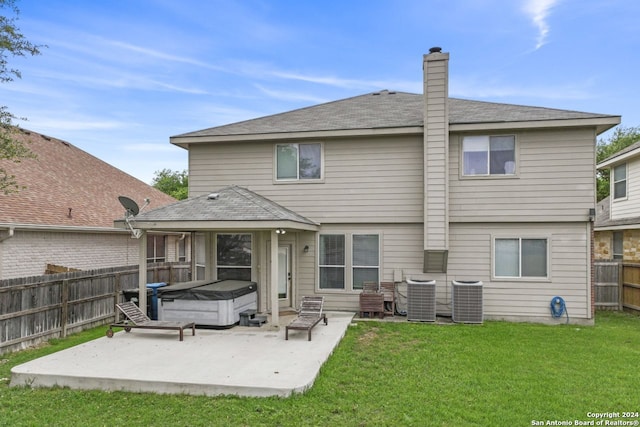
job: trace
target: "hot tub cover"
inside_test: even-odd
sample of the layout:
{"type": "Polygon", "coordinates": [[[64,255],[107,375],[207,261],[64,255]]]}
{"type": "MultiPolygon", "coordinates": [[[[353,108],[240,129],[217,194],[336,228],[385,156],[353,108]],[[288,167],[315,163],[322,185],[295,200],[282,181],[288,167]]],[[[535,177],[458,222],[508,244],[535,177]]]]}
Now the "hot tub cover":
{"type": "Polygon", "coordinates": [[[258,291],[256,282],[237,280],[227,280],[211,281],[202,280],[196,281],[186,282],[158,289],[159,297],[165,300],[170,299],[193,300],[231,300],[250,293],[258,291]]]}

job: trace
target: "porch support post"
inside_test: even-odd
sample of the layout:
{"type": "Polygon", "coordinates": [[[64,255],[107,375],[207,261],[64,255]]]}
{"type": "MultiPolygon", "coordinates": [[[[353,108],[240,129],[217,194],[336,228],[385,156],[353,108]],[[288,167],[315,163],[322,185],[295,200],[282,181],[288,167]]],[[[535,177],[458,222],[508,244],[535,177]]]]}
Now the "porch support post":
{"type": "Polygon", "coordinates": [[[270,249],[271,254],[270,259],[270,278],[271,300],[271,313],[272,315],[271,322],[274,327],[278,327],[279,323],[279,309],[278,286],[278,253],[279,237],[275,230],[271,230],[270,249]]]}
{"type": "Polygon", "coordinates": [[[143,230],[139,240],[139,302],[139,307],[142,312],[145,313],[147,312],[147,292],[146,288],[147,280],[147,232],[143,230]]]}

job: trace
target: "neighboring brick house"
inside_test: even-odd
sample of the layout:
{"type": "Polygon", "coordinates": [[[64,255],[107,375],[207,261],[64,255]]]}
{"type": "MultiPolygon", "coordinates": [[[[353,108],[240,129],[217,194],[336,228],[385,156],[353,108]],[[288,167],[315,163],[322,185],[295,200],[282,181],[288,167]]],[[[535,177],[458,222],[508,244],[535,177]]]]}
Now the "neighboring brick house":
{"type": "MultiPolygon", "coordinates": [[[[48,264],[81,270],[138,264],[139,242],[127,231],[114,228],[113,221],[124,216],[124,210],[117,198],[123,194],[142,205],[145,198],[150,199],[149,207],[157,208],[175,202],[175,199],[68,143],[58,139],[22,129],[15,132],[15,138],[25,144],[38,157],[17,163],[0,159],[0,167],[16,177],[19,185],[26,187],[15,193],[6,194],[0,193],[0,279],[4,279],[45,274],[48,264]]],[[[186,261],[190,253],[189,237],[179,240],[184,235],[159,233],[149,239],[148,256],[150,261],[176,261],[180,255],[186,261]]]]}
{"type": "Polygon", "coordinates": [[[636,263],[640,262],[640,140],[630,146],[614,154],[597,165],[597,169],[610,169],[611,195],[598,203],[596,211],[595,232],[595,258],[599,260],[607,260],[616,259],[636,263]]]}

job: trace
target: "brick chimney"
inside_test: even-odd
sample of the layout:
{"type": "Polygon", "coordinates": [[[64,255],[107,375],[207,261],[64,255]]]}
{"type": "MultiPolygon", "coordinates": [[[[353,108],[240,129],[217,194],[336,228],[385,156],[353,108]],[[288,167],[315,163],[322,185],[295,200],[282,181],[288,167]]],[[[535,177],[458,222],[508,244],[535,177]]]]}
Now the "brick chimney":
{"type": "Polygon", "coordinates": [[[446,273],[449,243],[448,184],[448,153],[449,131],[448,90],[448,73],[449,53],[441,53],[441,48],[435,46],[423,57],[424,93],[424,204],[424,272],[440,273],[446,273]]]}

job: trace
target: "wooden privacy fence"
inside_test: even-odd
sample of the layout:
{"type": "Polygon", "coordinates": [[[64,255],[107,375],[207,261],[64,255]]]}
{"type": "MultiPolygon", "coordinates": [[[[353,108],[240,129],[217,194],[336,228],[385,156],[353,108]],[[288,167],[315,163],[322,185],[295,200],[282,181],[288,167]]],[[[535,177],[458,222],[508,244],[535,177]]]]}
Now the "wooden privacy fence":
{"type": "Polygon", "coordinates": [[[594,265],[595,271],[595,306],[596,310],[622,310],[621,287],[621,283],[622,273],[621,275],[622,264],[614,261],[596,261],[594,265]]]}
{"type": "Polygon", "coordinates": [[[596,310],[625,310],[640,313],[640,264],[611,261],[595,261],[595,302],[596,310]]]}
{"type": "MultiPolygon", "coordinates": [[[[51,338],[64,337],[68,334],[93,327],[114,319],[115,313],[115,305],[120,299],[123,290],[138,288],[138,272],[140,268],[136,265],[101,269],[4,280],[0,280],[0,353],[28,347],[51,338]]],[[[162,282],[174,283],[188,281],[191,276],[191,267],[189,263],[154,263],[147,266],[147,283],[162,282]]]]}
{"type": "Polygon", "coordinates": [[[625,263],[623,264],[622,297],[622,305],[624,309],[636,311],[636,313],[640,313],[640,264],[625,263]]]}

